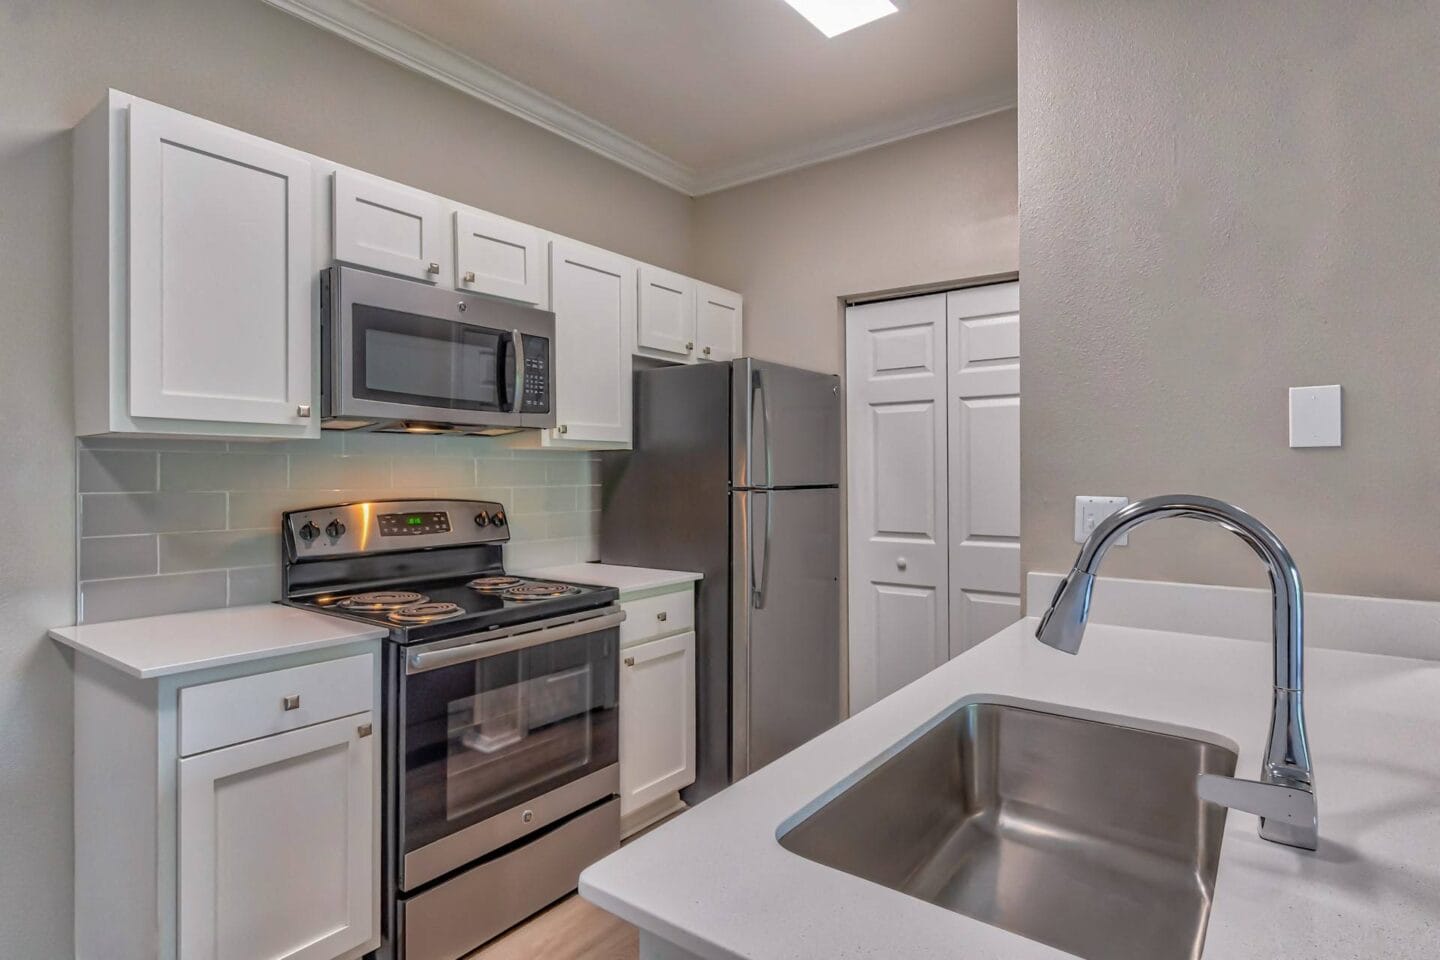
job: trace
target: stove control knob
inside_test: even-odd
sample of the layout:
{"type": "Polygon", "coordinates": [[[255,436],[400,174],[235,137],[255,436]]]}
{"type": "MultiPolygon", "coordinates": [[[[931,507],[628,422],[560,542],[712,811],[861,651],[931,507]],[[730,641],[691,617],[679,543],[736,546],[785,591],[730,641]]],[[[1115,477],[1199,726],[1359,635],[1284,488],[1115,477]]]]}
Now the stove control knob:
{"type": "Polygon", "coordinates": [[[346,532],[346,526],[337,519],[332,519],[325,529],[329,537],[336,540],[346,532]]]}
{"type": "Polygon", "coordinates": [[[506,524],[506,518],[503,511],[496,511],[492,517],[492,523],[497,526],[502,526],[506,524]]]}
{"type": "Polygon", "coordinates": [[[475,524],[480,527],[485,527],[491,522],[489,514],[485,511],[482,510],[475,515],[474,520],[475,524]]]}
{"type": "Polygon", "coordinates": [[[299,534],[302,540],[308,543],[314,540],[319,536],[320,528],[312,521],[308,521],[299,529],[299,534]]]}

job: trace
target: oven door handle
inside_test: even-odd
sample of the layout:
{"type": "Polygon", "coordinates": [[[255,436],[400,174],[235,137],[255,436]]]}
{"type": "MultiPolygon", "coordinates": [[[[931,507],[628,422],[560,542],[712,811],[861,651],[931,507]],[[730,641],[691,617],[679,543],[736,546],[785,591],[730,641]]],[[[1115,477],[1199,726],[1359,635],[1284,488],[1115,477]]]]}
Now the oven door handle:
{"type": "Polygon", "coordinates": [[[615,627],[627,618],[623,610],[596,617],[592,617],[555,626],[476,642],[460,646],[410,654],[406,658],[406,674],[410,675],[500,655],[615,627]]]}

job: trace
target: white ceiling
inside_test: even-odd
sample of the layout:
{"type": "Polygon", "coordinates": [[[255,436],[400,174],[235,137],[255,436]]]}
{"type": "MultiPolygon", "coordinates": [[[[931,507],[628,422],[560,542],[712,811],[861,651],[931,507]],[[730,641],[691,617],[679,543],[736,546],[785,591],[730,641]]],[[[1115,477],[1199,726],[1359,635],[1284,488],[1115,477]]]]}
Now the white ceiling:
{"type": "Polygon", "coordinates": [[[690,194],[704,193],[909,136],[1014,105],[1016,85],[1016,0],[900,0],[901,12],[829,40],[780,0],[266,0],[556,131],[690,194]]]}

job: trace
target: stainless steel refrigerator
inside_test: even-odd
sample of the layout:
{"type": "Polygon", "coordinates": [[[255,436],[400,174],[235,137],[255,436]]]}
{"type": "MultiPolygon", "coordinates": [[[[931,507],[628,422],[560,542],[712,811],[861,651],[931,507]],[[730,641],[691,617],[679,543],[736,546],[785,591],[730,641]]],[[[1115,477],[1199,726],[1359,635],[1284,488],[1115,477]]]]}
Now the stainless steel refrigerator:
{"type": "Polygon", "coordinates": [[[702,572],[697,595],[697,782],[682,794],[689,803],[699,801],[830,727],[840,719],[841,695],[839,618],[841,411],[839,378],[749,359],[645,370],[635,373],[634,451],[607,455],[603,471],[602,561],[702,572]]]}

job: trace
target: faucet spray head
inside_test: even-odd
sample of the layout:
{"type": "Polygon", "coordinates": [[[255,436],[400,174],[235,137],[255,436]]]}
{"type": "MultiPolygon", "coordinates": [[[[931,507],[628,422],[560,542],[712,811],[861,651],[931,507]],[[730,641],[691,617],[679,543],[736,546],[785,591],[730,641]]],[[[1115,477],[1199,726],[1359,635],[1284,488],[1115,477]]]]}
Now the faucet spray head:
{"type": "Polygon", "coordinates": [[[1079,651],[1087,624],[1095,576],[1077,569],[1072,569],[1059,586],[1036,631],[1036,639],[1065,653],[1075,654],[1079,651]]]}

